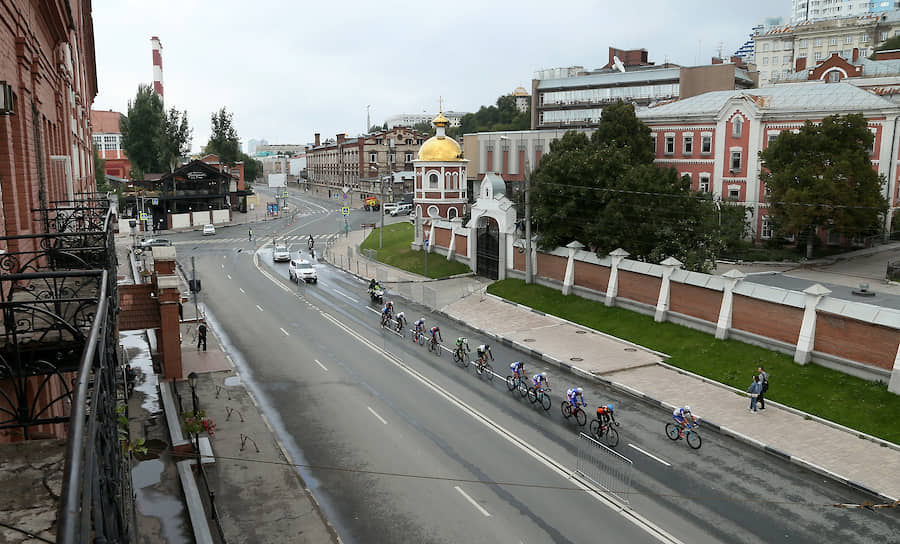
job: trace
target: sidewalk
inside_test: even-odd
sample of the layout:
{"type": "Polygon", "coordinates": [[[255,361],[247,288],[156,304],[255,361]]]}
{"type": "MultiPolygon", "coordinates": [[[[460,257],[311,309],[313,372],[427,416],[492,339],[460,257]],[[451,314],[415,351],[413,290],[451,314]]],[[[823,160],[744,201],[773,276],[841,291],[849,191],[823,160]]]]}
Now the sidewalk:
{"type": "MultiPolygon", "coordinates": [[[[467,277],[420,284],[436,292],[430,305],[426,297],[414,298],[448,318],[479,330],[483,334],[538,358],[661,407],[670,413],[676,406],[690,404],[706,426],[843,483],[877,494],[888,500],[900,499],[900,446],[876,439],[768,400],[765,411],[753,414],[748,411],[749,402],[746,393],[663,363],[666,356],[581,326],[484,293],[485,282],[479,278],[467,277]]],[[[356,250],[363,234],[355,232],[335,241],[330,254],[347,256],[350,251],[350,267],[376,267],[392,292],[406,296],[398,287],[413,281],[422,282],[427,279],[358,256],[356,250]]]]}

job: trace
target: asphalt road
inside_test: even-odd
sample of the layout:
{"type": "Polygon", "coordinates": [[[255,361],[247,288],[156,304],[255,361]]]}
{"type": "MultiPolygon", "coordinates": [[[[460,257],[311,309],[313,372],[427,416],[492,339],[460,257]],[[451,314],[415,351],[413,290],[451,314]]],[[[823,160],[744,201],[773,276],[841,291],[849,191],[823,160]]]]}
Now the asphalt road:
{"type": "MultiPolygon", "coordinates": [[[[191,245],[200,233],[174,235],[183,265],[195,255],[203,301],[238,364],[295,460],[308,466],[301,471],[345,542],[600,542],[653,542],[656,526],[682,542],[892,542],[900,532],[896,512],[833,508],[832,503],[860,503],[869,497],[707,430],[701,450],[690,450],[683,441],[671,442],[662,433],[668,414],[550,367],[554,404],[547,413],[505,389],[506,363],[522,358],[530,374],[546,367],[502,346],[493,346],[497,376],[491,381],[455,364],[447,352],[440,357],[378,326],[377,309],[369,304],[363,282],[320,264],[318,285],[294,285],[287,280],[287,264],[272,264],[270,247],[255,252],[255,244],[205,241],[191,245]],[[578,426],[559,415],[563,390],[576,384],[584,386],[590,413],[599,403],[615,404],[621,440],[616,450],[633,462],[629,488],[616,481],[611,486],[630,499],[632,508],[622,511],[569,475],[576,466],[578,426]]],[[[253,227],[258,236],[268,229],[282,232],[327,233],[344,224],[339,215],[315,212],[318,201],[297,199],[302,215],[291,226],[280,220],[253,227]]],[[[427,310],[395,301],[411,320],[423,314],[429,325],[438,322],[448,345],[458,335],[468,336],[472,347],[480,342],[476,333],[437,320],[427,310]]],[[[359,211],[350,220],[366,221],[378,215],[359,211]]],[[[610,465],[625,470],[627,462],[610,465]]]]}

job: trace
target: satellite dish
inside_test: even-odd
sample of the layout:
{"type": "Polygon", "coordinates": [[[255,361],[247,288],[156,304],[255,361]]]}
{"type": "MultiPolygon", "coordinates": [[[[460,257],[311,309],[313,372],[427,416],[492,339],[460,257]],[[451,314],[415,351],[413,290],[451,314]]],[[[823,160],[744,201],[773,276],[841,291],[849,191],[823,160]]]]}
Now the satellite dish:
{"type": "Polygon", "coordinates": [[[616,56],[614,56],[613,61],[615,68],[619,70],[620,72],[625,73],[626,71],[624,66],[620,59],[616,56]]]}

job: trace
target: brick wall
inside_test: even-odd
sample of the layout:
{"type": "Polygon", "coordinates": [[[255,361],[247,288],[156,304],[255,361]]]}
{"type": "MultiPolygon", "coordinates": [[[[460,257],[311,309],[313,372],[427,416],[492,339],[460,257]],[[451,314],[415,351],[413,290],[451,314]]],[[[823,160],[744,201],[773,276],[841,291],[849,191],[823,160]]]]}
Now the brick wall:
{"type": "Polygon", "coordinates": [[[524,272],[525,268],[526,261],[525,254],[520,252],[518,248],[515,248],[513,252],[513,269],[524,272]]]}
{"type": "Polygon", "coordinates": [[[604,266],[574,260],[574,281],[577,286],[595,290],[601,292],[605,292],[607,288],[609,279],[610,269],[604,266]]]}
{"type": "Polygon", "coordinates": [[[468,257],[468,247],[467,236],[457,234],[455,235],[456,241],[456,246],[455,250],[458,255],[464,256],[468,257]]]}
{"type": "Polygon", "coordinates": [[[434,240],[431,241],[435,246],[445,248],[449,248],[450,242],[451,230],[443,228],[435,227],[434,232],[434,240]]]}
{"type": "Polygon", "coordinates": [[[718,315],[721,304],[722,292],[672,281],[670,285],[670,311],[698,318],[715,324],[718,320],[718,315]]]}
{"type": "Polygon", "coordinates": [[[817,316],[814,350],[886,369],[891,371],[900,341],[898,330],[863,322],[841,316],[818,311],[817,316]]]}
{"type": "Polygon", "coordinates": [[[151,328],[158,328],[160,324],[160,312],[157,300],[150,296],[154,287],[150,284],[140,284],[138,285],[120,285],[118,289],[121,312],[118,321],[120,331],[137,330],[151,328]]]}
{"type": "Polygon", "coordinates": [[[567,259],[562,257],[543,253],[537,253],[537,275],[560,281],[564,281],[567,259]]]}
{"type": "Polygon", "coordinates": [[[789,343],[796,344],[799,334],[803,313],[802,309],[776,304],[755,299],[735,294],[732,321],[733,328],[789,343]]]}
{"type": "Polygon", "coordinates": [[[635,301],[656,306],[661,283],[661,279],[653,276],[646,276],[628,271],[619,270],[619,281],[618,296],[635,301]]]}

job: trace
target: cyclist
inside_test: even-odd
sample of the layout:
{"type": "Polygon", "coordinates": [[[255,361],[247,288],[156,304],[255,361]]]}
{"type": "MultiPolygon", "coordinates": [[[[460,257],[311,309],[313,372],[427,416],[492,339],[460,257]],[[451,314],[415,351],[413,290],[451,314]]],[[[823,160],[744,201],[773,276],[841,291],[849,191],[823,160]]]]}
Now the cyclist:
{"type": "Polygon", "coordinates": [[[396,316],[397,325],[396,328],[397,332],[402,332],[405,322],[405,315],[403,311],[400,311],[396,316]]]}
{"type": "Polygon", "coordinates": [[[608,405],[597,407],[597,418],[601,423],[604,427],[609,425],[611,421],[617,425],[618,425],[614,417],[613,404],[606,404],[608,405]]]}
{"type": "Polygon", "coordinates": [[[392,319],[392,311],[393,307],[391,302],[389,300],[383,308],[381,313],[382,319],[382,325],[383,325],[392,319]]]}
{"type": "Polygon", "coordinates": [[[456,341],[456,353],[459,359],[463,359],[465,353],[470,351],[470,349],[467,342],[467,338],[463,337],[459,337],[456,341]]]}
{"type": "Polygon", "coordinates": [[[484,365],[488,360],[488,356],[492,360],[494,359],[489,345],[483,344],[477,347],[476,352],[477,350],[478,363],[479,369],[482,369],[484,365]]]}
{"type": "Polygon", "coordinates": [[[415,337],[418,338],[418,336],[424,334],[425,321],[424,317],[420,317],[417,321],[414,322],[414,327],[415,337]]]}
{"type": "Polygon", "coordinates": [[[533,387],[536,394],[542,393],[545,387],[549,387],[549,383],[548,376],[546,372],[542,372],[533,376],[532,379],[533,387]]]}
{"type": "Polygon", "coordinates": [[[684,407],[676,408],[673,413],[673,418],[679,426],[679,436],[683,436],[682,432],[687,424],[696,424],[696,418],[693,414],[689,405],[685,405],[684,407]],[[690,420],[687,419],[689,416],[690,420]]]}
{"type": "Polygon", "coordinates": [[[435,326],[430,329],[431,339],[432,344],[436,347],[439,342],[439,340],[442,341],[442,337],[440,333],[440,330],[438,326],[435,326]]]}
{"type": "Polygon", "coordinates": [[[583,397],[583,390],[580,386],[576,388],[570,388],[566,393],[567,398],[572,408],[571,412],[574,416],[578,408],[578,401],[580,397],[582,407],[587,405],[583,397]]]}
{"type": "Polygon", "coordinates": [[[525,372],[524,363],[520,361],[517,361],[510,364],[509,367],[512,373],[513,378],[521,380],[525,377],[525,372]]]}

